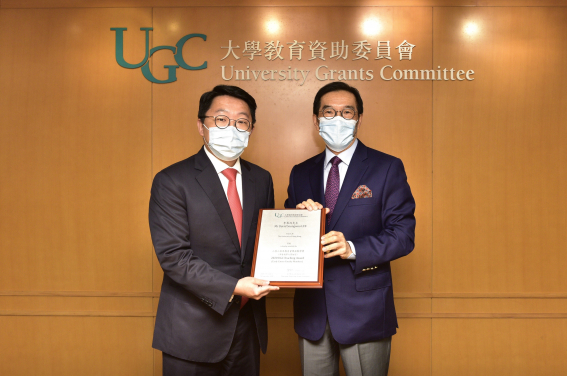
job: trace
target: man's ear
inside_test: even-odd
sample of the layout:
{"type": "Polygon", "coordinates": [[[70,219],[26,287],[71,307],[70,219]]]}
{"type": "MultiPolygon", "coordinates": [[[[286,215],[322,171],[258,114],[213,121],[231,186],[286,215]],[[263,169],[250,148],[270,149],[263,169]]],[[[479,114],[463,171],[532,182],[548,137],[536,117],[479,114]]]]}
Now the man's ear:
{"type": "Polygon", "coordinates": [[[319,120],[317,116],[318,115],[313,114],[313,122],[315,127],[318,132],[319,130],[319,120]]]}
{"type": "Polygon", "coordinates": [[[359,132],[362,121],[362,114],[360,114],[355,128],[354,137],[357,138],[358,138],[358,132],[359,132]]]}
{"type": "Polygon", "coordinates": [[[358,128],[360,128],[362,122],[363,116],[363,114],[359,114],[359,118],[357,124],[358,128]]]}
{"type": "Polygon", "coordinates": [[[204,137],[204,129],[203,124],[201,120],[202,119],[198,119],[198,120],[197,124],[199,133],[201,136],[202,137],[204,137]]]}

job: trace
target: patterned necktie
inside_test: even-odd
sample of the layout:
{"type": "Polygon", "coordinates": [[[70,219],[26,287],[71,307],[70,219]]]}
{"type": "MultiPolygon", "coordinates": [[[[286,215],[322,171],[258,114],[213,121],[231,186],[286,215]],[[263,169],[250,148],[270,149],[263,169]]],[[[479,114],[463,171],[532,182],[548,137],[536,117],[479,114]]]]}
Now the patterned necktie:
{"type": "Polygon", "coordinates": [[[327,215],[326,220],[327,225],[329,225],[331,220],[340,190],[340,178],[338,166],[342,161],[336,156],[329,161],[333,164],[329,172],[326,185],[325,196],[326,207],[330,209],[330,211],[327,215]]]}
{"type": "MultiPolygon", "coordinates": [[[[222,173],[229,181],[227,192],[228,200],[231,211],[236,228],[239,241],[239,244],[242,245],[241,239],[242,227],[242,207],[236,186],[236,178],[237,170],[232,168],[228,168],[222,171],[222,173]]],[[[240,309],[248,302],[248,298],[243,296],[242,295],[240,309]]]]}

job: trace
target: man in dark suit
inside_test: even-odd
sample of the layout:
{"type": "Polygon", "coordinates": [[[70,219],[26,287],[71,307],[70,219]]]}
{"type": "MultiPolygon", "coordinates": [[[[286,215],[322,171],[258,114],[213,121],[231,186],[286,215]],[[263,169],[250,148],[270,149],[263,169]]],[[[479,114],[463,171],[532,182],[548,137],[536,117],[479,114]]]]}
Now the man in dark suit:
{"type": "Polygon", "coordinates": [[[163,352],[163,376],[192,375],[259,375],[259,350],[266,351],[267,341],[267,323],[264,296],[277,288],[264,281],[250,277],[258,214],[261,208],[274,208],[273,182],[269,172],[240,158],[254,127],[256,104],[252,96],[238,87],[220,85],[200,97],[197,129],[205,144],[198,153],[159,172],[153,180],[149,210],[149,221],[154,248],[164,274],[154,331],[153,347],[163,352]]]}
{"type": "Polygon", "coordinates": [[[415,219],[414,214],[415,205],[402,163],[399,159],[367,147],[356,138],[363,119],[363,103],[358,90],[342,82],[333,82],[321,88],[315,97],[313,108],[313,123],[327,145],[325,151],[294,167],[291,172],[286,207],[313,210],[327,209],[326,234],[321,238],[325,254],[323,289],[297,289],[294,300],[294,325],[299,337],[300,352],[304,376],[338,375],[339,355],[343,361],[347,375],[387,375],[390,355],[391,336],[396,333],[397,321],[394,305],[390,261],[409,254],[414,248],[415,219]]]}

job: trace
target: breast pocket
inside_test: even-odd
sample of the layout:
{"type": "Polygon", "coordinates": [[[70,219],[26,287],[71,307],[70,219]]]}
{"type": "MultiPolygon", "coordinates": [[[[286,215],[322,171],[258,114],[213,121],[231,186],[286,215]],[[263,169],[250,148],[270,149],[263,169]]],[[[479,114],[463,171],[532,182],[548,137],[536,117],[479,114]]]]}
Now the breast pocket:
{"type": "Polygon", "coordinates": [[[375,205],[378,201],[378,197],[369,197],[367,198],[350,199],[348,206],[371,205],[375,205]]]}

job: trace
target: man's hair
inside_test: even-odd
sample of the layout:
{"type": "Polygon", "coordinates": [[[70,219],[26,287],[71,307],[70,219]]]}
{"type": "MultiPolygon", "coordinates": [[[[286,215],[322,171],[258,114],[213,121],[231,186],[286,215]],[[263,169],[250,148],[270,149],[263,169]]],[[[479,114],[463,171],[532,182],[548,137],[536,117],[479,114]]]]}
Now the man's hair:
{"type": "Polygon", "coordinates": [[[363,102],[359,92],[357,89],[343,82],[332,82],[322,87],[317,93],[314,100],[313,107],[313,114],[318,115],[320,109],[321,103],[321,98],[326,94],[336,91],[346,91],[353,94],[356,100],[357,110],[358,115],[363,113],[363,102]]]}
{"type": "Polygon", "coordinates": [[[214,87],[211,91],[202,94],[199,104],[198,117],[203,122],[207,112],[209,110],[214,99],[219,96],[230,96],[244,101],[248,106],[250,110],[252,119],[251,124],[255,124],[256,120],[255,113],[257,107],[255,99],[251,95],[241,88],[235,86],[223,85],[219,85],[214,87]]]}

